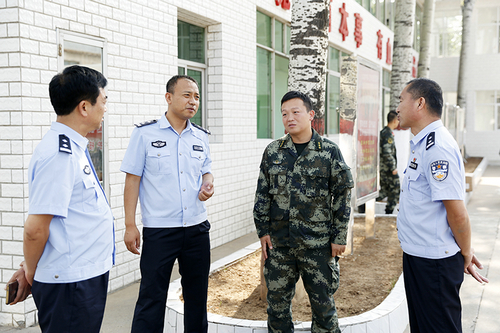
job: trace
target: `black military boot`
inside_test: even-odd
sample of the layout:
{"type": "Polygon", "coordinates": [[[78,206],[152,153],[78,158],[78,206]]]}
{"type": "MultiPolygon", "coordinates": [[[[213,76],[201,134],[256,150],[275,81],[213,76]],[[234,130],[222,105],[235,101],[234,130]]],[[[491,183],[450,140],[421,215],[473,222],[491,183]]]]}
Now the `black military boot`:
{"type": "Polygon", "coordinates": [[[385,214],[388,215],[392,214],[393,211],[386,208],[385,210],[385,214]]]}

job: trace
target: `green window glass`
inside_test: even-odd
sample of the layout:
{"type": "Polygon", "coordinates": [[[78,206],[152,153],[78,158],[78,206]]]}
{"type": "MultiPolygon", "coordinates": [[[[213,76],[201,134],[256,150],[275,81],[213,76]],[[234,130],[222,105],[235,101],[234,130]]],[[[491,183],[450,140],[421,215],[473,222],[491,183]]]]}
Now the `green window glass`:
{"type": "Polygon", "coordinates": [[[291,28],[288,24],[286,27],[286,38],[287,42],[286,47],[287,47],[286,52],[288,55],[290,51],[291,39],[291,28]]]}
{"type": "Polygon", "coordinates": [[[383,86],[385,87],[389,87],[390,89],[390,77],[391,73],[388,71],[384,70],[383,73],[383,86]]]}
{"type": "Polygon", "coordinates": [[[284,40],[283,27],[283,23],[279,22],[280,21],[275,20],[275,47],[276,51],[283,52],[284,50],[284,40]]]}
{"type": "Polygon", "coordinates": [[[275,61],[275,97],[274,101],[275,109],[274,116],[275,114],[274,127],[274,137],[279,138],[285,134],[285,129],[282,121],[281,108],[281,99],[286,92],[288,92],[288,73],[289,59],[285,57],[279,56],[277,54],[275,61]]]}
{"type": "MultiPolygon", "coordinates": [[[[202,90],[203,84],[202,72],[197,70],[188,69],[187,71],[187,75],[195,79],[198,83],[199,95],[203,97],[203,92],[202,90]]],[[[199,103],[198,111],[197,112],[190,120],[191,122],[196,124],[202,126],[203,112],[202,113],[203,107],[202,103],[204,99],[200,98],[199,103]]]]}
{"type": "Polygon", "coordinates": [[[205,64],[205,30],[204,28],[187,23],[186,22],[178,21],[178,58],[195,62],[201,63],[205,64]]]}
{"type": "Polygon", "coordinates": [[[282,54],[288,54],[290,46],[290,27],[284,23],[262,13],[257,11],[257,138],[280,138],[285,132],[282,122],[281,111],[281,98],[288,90],[288,70],[289,60],[287,56],[282,54]]]}
{"type": "Polygon", "coordinates": [[[340,77],[332,75],[328,75],[327,94],[327,104],[328,108],[327,113],[327,134],[339,134],[339,119],[340,97],[340,77]]]}
{"type": "Polygon", "coordinates": [[[328,62],[328,69],[331,70],[338,72],[339,72],[340,68],[340,61],[339,54],[340,56],[340,51],[332,47],[329,47],[328,62]]]}
{"type": "Polygon", "coordinates": [[[257,43],[268,47],[272,47],[271,24],[271,17],[268,16],[258,11],[257,12],[257,43]]]}
{"type": "Polygon", "coordinates": [[[272,138],[271,127],[271,56],[271,52],[258,47],[257,48],[257,138],[272,138]]]}

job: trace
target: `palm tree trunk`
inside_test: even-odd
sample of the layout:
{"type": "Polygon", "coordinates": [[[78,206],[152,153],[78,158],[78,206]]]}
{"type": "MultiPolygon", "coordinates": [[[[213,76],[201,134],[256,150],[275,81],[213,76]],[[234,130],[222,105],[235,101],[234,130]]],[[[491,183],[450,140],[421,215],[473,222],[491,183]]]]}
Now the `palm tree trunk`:
{"type": "Polygon", "coordinates": [[[326,73],[328,42],[329,6],[330,0],[294,0],[292,4],[291,31],[291,39],[288,90],[300,91],[307,94],[312,100],[314,109],[316,113],[313,123],[313,127],[317,130],[320,135],[324,134],[324,118],[325,102],[326,80],[326,73]]]}

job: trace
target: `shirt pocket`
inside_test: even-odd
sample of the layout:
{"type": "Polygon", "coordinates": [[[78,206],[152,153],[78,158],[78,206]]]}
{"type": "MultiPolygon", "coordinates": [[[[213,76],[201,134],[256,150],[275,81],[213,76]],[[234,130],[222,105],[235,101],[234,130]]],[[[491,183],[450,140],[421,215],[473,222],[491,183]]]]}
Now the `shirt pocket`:
{"type": "Polygon", "coordinates": [[[408,177],[407,188],[408,194],[410,198],[414,200],[419,201],[423,200],[425,195],[431,195],[426,181],[425,176],[416,171],[408,171],[407,179],[408,177]]]}
{"type": "Polygon", "coordinates": [[[201,174],[203,165],[207,157],[206,158],[205,152],[201,151],[191,151],[190,157],[191,155],[190,166],[191,170],[194,175],[201,174]]]}
{"type": "Polygon", "coordinates": [[[269,170],[269,194],[276,195],[281,194],[285,194],[286,189],[287,177],[287,170],[280,166],[272,166],[269,170]]]}
{"type": "Polygon", "coordinates": [[[100,184],[96,184],[97,180],[92,179],[93,177],[85,177],[83,180],[82,199],[83,207],[83,211],[90,212],[98,210],[98,195],[97,190],[100,190],[99,185],[100,184]]]}
{"type": "Polygon", "coordinates": [[[311,197],[326,197],[329,193],[329,175],[327,167],[318,167],[306,169],[305,176],[305,192],[306,196],[311,197]]]}
{"type": "Polygon", "coordinates": [[[172,173],[170,150],[166,147],[161,148],[152,148],[148,149],[147,153],[146,162],[146,169],[153,174],[168,174],[172,173]]]}

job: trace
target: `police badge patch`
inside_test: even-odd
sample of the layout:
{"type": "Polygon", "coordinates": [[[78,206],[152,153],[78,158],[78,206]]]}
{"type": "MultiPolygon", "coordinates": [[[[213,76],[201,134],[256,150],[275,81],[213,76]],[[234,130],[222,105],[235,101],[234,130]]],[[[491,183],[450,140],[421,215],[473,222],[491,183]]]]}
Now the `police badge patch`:
{"type": "Polygon", "coordinates": [[[151,145],[156,148],[160,148],[165,147],[167,143],[165,142],[167,141],[156,140],[158,141],[152,142],[151,141],[151,145]]]}
{"type": "Polygon", "coordinates": [[[449,172],[448,165],[449,167],[449,162],[444,160],[439,160],[432,162],[430,165],[432,177],[437,181],[444,181],[447,177],[449,172]]]}

